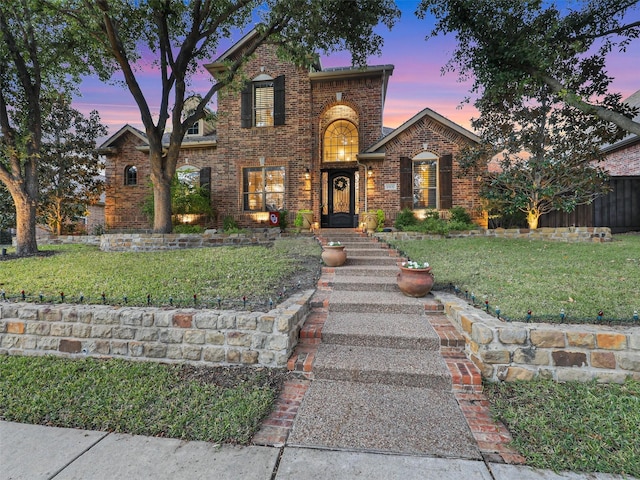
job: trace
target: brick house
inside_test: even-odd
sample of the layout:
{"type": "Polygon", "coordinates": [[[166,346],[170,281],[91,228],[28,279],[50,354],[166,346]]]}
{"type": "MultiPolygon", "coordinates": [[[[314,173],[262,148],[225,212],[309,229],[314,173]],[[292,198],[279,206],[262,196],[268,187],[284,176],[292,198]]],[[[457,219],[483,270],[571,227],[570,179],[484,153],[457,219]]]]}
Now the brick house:
{"type": "MultiPolygon", "coordinates": [[[[456,157],[464,146],[481,141],[477,136],[426,107],[394,131],[383,127],[382,122],[387,86],[394,69],[393,65],[370,66],[365,68],[302,68],[277,58],[275,45],[261,45],[243,69],[246,85],[239,91],[228,90],[218,94],[215,129],[202,120],[185,136],[177,169],[209,188],[216,217],[211,226],[220,226],[224,217],[231,216],[244,228],[267,224],[270,210],[288,210],[291,219],[299,209],[313,210],[314,221],[323,227],[358,227],[364,212],[383,209],[387,225],[392,225],[397,214],[404,206],[420,211],[430,207],[445,212],[454,206],[464,206],[479,224],[484,224],[478,194],[479,184],[476,179],[459,177],[456,157]]],[[[148,146],[143,132],[126,124],[102,145],[100,150],[107,158],[106,181],[105,221],[107,229],[144,229],[150,226],[140,207],[149,193],[148,146]]],[[[224,71],[224,61],[241,54],[254,33],[250,33],[206,68],[215,78],[224,71]]]]}

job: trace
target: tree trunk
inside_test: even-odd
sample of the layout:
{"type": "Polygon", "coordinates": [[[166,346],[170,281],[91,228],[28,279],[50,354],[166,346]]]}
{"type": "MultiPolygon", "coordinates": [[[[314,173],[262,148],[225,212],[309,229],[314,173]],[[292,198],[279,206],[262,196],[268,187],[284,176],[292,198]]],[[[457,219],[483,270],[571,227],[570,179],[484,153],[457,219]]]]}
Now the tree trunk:
{"type": "Polygon", "coordinates": [[[527,212],[527,220],[529,228],[530,229],[534,230],[538,228],[538,222],[541,215],[538,209],[532,209],[527,212]]]}
{"type": "Polygon", "coordinates": [[[154,226],[153,231],[156,233],[171,233],[173,228],[172,223],[171,198],[171,181],[153,179],[154,203],[154,226]]]}
{"type": "Polygon", "coordinates": [[[18,257],[36,254],[38,250],[36,238],[36,202],[21,197],[17,195],[14,199],[16,210],[16,225],[17,229],[16,236],[16,253],[18,257]]]}

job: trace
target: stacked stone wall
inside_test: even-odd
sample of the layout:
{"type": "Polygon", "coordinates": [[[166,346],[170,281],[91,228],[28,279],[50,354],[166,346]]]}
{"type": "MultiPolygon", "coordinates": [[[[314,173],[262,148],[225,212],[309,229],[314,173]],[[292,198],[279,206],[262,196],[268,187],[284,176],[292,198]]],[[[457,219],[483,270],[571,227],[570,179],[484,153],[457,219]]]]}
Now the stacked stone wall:
{"type": "Polygon", "coordinates": [[[52,355],[75,358],[88,356],[164,362],[175,362],[212,365],[259,365],[271,367],[284,367],[297,342],[300,329],[309,311],[309,302],[314,290],[309,290],[294,295],[267,313],[219,310],[140,308],[128,308],[88,305],[44,305],[5,302],[0,304],[0,354],[19,355],[52,355]]]}
{"type": "Polygon", "coordinates": [[[436,296],[443,302],[447,316],[465,339],[465,353],[478,367],[484,378],[494,381],[531,380],[538,377],[553,379],[557,381],[588,381],[595,380],[605,383],[620,383],[629,377],[640,379],[640,325],[625,327],[590,325],[550,324],[516,322],[506,323],[470,305],[451,294],[436,292],[436,296]]]}
{"type": "MultiPolygon", "coordinates": [[[[539,228],[534,230],[526,229],[487,229],[481,228],[474,230],[455,232],[448,233],[447,237],[452,238],[479,237],[512,238],[516,239],[545,240],[568,242],[601,242],[612,241],[611,229],[607,227],[559,227],[557,228],[539,228]]],[[[374,235],[384,241],[394,240],[398,241],[411,240],[438,239],[443,237],[441,235],[420,233],[418,232],[382,232],[374,235]]]]}

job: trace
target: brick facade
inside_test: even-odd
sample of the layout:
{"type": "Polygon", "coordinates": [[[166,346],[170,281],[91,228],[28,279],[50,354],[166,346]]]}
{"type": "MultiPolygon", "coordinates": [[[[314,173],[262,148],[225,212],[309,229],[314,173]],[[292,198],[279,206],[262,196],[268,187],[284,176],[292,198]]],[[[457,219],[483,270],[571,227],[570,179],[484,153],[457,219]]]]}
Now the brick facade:
{"type": "MultiPolygon", "coordinates": [[[[292,65],[278,58],[275,46],[267,44],[261,46],[244,67],[243,75],[248,79],[284,77],[285,105],[284,125],[244,128],[241,123],[242,93],[240,89],[230,89],[219,93],[216,130],[205,148],[186,137],[177,167],[189,165],[199,168],[210,167],[212,204],[216,214],[207,227],[220,227],[225,216],[232,216],[242,227],[256,227],[268,223],[268,213],[244,211],[243,192],[243,169],[261,167],[285,167],[285,191],[284,208],[290,212],[289,222],[299,209],[312,209],[316,223],[321,220],[322,206],[327,204],[327,173],[339,169],[359,177],[354,209],[354,225],[365,210],[383,209],[389,226],[400,209],[400,192],[389,187],[399,183],[399,157],[412,157],[424,151],[424,145],[428,144],[428,151],[438,156],[453,155],[453,206],[465,207],[479,223],[483,224],[478,195],[478,185],[474,178],[459,178],[456,157],[463,146],[479,140],[471,133],[427,109],[385,138],[382,123],[386,86],[393,71],[392,65],[369,67],[362,70],[349,68],[312,71],[292,65]],[[348,120],[357,128],[359,146],[358,161],[342,162],[323,162],[323,137],[328,125],[337,120],[348,120]],[[374,175],[366,175],[370,166],[374,175]]],[[[130,127],[125,127],[101,146],[107,158],[106,179],[105,225],[108,230],[149,229],[150,225],[141,208],[150,192],[149,167],[144,134],[130,127]],[[138,185],[125,185],[124,171],[130,164],[138,168],[138,185]]]]}

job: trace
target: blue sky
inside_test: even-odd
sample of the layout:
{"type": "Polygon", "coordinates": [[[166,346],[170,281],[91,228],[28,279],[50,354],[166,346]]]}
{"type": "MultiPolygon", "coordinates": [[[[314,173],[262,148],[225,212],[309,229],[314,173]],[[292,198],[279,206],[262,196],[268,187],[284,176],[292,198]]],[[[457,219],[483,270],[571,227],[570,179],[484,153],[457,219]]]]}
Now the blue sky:
{"type": "MultiPolygon", "coordinates": [[[[469,94],[471,83],[459,83],[457,73],[441,74],[441,70],[451,56],[456,40],[451,36],[426,39],[434,22],[427,20],[420,20],[415,17],[414,12],[419,2],[415,0],[397,0],[396,3],[402,11],[402,17],[390,32],[385,28],[379,30],[385,40],[381,55],[369,59],[369,65],[393,64],[395,68],[389,82],[384,119],[385,126],[396,127],[423,109],[428,107],[464,127],[470,129],[470,121],[477,113],[471,104],[462,103],[469,94]]],[[[114,134],[125,122],[142,129],[137,106],[126,88],[104,84],[90,77],[80,87],[82,96],[74,102],[75,107],[84,113],[94,109],[98,110],[104,123],[109,127],[109,134],[114,134]]],[[[608,72],[615,79],[611,86],[612,90],[622,93],[624,98],[640,89],[640,40],[636,40],[624,54],[611,54],[607,63],[608,72]]],[[[139,80],[153,111],[158,108],[153,99],[158,98],[159,82],[150,65],[142,69],[139,80]]],[[[346,52],[322,58],[323,67],[346,66],[350,65],[350,55],[346,52]]],[[[210,84],[209,75],[205,73],[196,78],[192,86],[194,91],[204,92],[210,84]]],[[[640,18],[640,9],[635,9],[632,18],[640,18]]]]}

